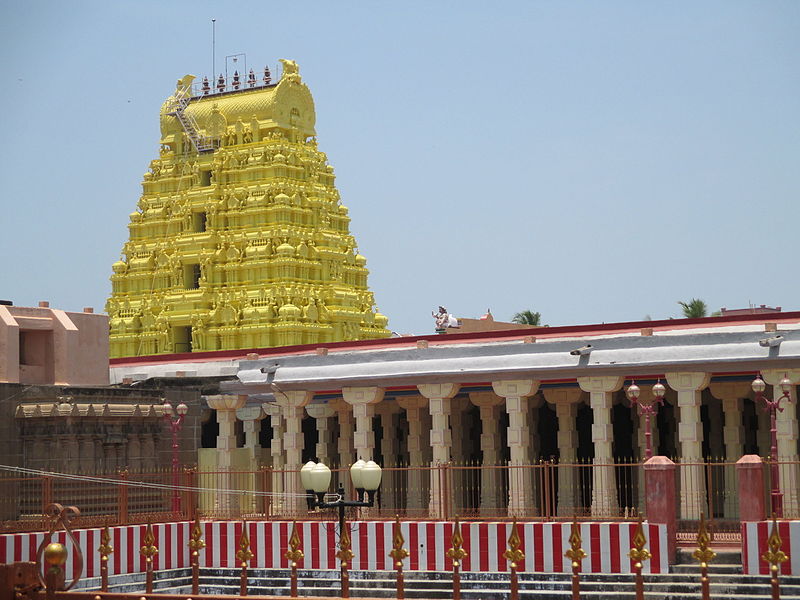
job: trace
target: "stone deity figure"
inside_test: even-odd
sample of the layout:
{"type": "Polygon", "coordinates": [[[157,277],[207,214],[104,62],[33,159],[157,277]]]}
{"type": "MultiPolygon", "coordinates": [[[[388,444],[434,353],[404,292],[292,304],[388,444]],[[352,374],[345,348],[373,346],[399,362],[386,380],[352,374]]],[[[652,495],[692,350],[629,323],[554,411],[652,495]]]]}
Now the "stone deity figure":
{"type": "Polygon", "coordinates": [[[438,313],[432,312],[432,317],[435,319],[436,331],[443,330],[447,328],[458,328],[459,326],[458,320],[452,315],[448,313],[446,308],[442,306],[439,306],[438,313]]]}

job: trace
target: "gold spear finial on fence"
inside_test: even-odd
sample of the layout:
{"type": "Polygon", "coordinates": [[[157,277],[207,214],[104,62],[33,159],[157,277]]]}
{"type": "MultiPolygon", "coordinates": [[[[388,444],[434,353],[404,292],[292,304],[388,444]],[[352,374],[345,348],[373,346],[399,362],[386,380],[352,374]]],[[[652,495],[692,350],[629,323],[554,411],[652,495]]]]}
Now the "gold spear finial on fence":
{"type": "Polygon", "coordinates": [[[239,539],[239,549],[236,553],[236,558],[240,563],[241,570],[240,583],[240,596],[247,596],[247,572],[248,562],[253,558],[253,554],[250,548],[250,542],[247,533],[247,526],[246,521],[243,522],[242,533],[239,539]]]}
{"type": "Polygon", "coordinates": [[[115,551],[114,550],[110,543],[111,539],[109,528],[106,524],[101,533],[101,543],[99,547],[98,546],[98,551],[101,556],[101,562],[108,562],[108,556],[115,551]]]}
{"type": "Polygon", "coordinates": [[[779,581],[778,582],[779,565],[789,559],[788,555],[781,550],[782,540],[779,534],[776,517],[773,512],[773,522],[770,535],[767,542],[768,546],[768,550],[762,555],[762,559],[770,564],[771,586],[773,600],[779,600],[780,596],[779,581]]]}
{"type": "Polygon", "coordinates": [[[202,529],[200,525],[199,519],[196,515],[195,520],[190,536],[189,547],[191,551],[190,556],[190,562],[192,570],[192,594],[199,594],[199,551],[205,548],[206,544],[202,537],[202,529]]]}
{"type": "Polygon", "coordinates": [[[409,556],[409,552],[403,547],[405,541],[402,533],[399,519],[399,515],[396,515],[393,538],[393,547],[388,555],[393,559],[395,568],[397,572],[397,593],[396,598],[400,599],[404,599],[404,591],[403,560],[409,556]]]}
{"type": "Polygon", "coordinates": [[[145,534],[143,539],[144,545],[141,547],[140,552],[146,558],[146,562],[151,563],[153,557],[158,553],[158,549],[155,543],[155,538],[151,523],[148,523],[145,534]]]}
{"type": "Polygon", "coordinates": [[[206,547],[205,541],[202,538],[202,529],[200,528],[199,517],[195,521],[190,536],[189,547],[191,551],[191,555],[195,557],[199,556],[199,551],[206,547]]]}
{"type": "Polygon", "coordinates": [[[100,546],[98,547],[98,551],[101,556],[101,563],[100,567],[101,577],[101,591],[106,592],[108,591],[108,565],[109,555],[114,551],[111,545],[111,538],[108,526],[106,524],[101,533],[100,546]]]}
{"type": "Polygon", "coordinates": [[[581,561],[587,556],[586,552],[582,549],[582,540],[579,526],[577,521],[573,521],[569,538],[570,548],[565,552],[565,556],[571,560],[572,574],[572,600],[579,600],[580,596],[580,573],[581,561]]]}
{"type": "Polygon", "coordinates": [[[336,556],[343,564],[343,566],[350,562],[350,560],[354,557],[354,553],[350,550],[351,546],[351,540],[348,528],[346,526],[342,531],[340,537],[340,549],[337,551],[336,556]]]}
{"type": "Polygon", "coordinates": [[[239,549],[236,553],[236,557],[239,562],[241,567],[246,567],[248,562],[253,558],[253,554],[250,548],[249,538],[247,534],[247,526],[244,522],[242,532],[238,542],[239,549]]]}
{"type": "Polygon", "coordinates": [[[708,565],[716,556],[715,552],[709,548],[710,536],[707,530],[704,513],[701,512],[701,517],[697,537],[698,548],[694,551],[693,556],[700,563],[701,577],[701,592],[702,600],[710,600],[710,591],[709,580],[707,571],[708,565]]]}
{"type": "Polygon", "coordinates": [[[297,563],[304,558],[304,554],[301,548],[301,540],[297,530],[296,521],[293,524],[292,531],[289,540],[289,548],[284,556],[290,561],[290,597],[297,597],[297,563]]]}
{"type": "Polygon", "coordinates": [[[508,548],[502,555],[510,561],[510,568],[511,572],[510,583],[511,600],[517,600],[518,596],[518,584],[517,569],[519,564],[524,560],[525,556],[520,548],[521,544],[521,540],[518,531],[516,518],[514,519],[511,533],[508,539],[508,548]]]}
{"type": "Polygon", "coordinates": [[[633,539],[634,547],[629,551],[629,556],[634,562],[635,585],[636,591],[636,600],[644,600],[644,587],[642,573],[643,563],[651,558],[651,553],[645,547],[646,541],[643,526],[641,514],[638,519],[637,526],[633,539]]]}
{"type": "Polygon", "coordinates": [[[636,529],[633,540],[634,547],[629,551],[629,557],[636,562],[639,568],[642,568],[642,563],[650,559],[652,554],[645,548],[646,540],[643,528],[642,516],[639,516],[636,529]]]}
{"type": "Polygon", "coordinates": [[[304,558],[304,554],[302,550],[302,543],[297,530],[296,522],[293,522],[292,531],[289,540],[289,548],[285,554],[285,557],[292,562],[292,567],[297,567],[296,563],[304,558]]]}
{"type": "Polygon", "coordinates": [[[342,598],[349,598],[349,577],[348,566],[355,554],[350,550],[351,542],[348,526],[341,527],[340,538],[339,551],[337,551],[336,556],[340,560],[341,594],[342,598]]]}
{"type": "Polygon", "coordinates": [[[155,538],[151,523],[148,523],[143,539],[144,545],[141,547],[140,552],[146,559],[146,593],[152,593],[153,579],[153,557],[158,553],[158,549],[155,544],[155,538]]]}
{"type": "Polygon", "coordinates": [[[451,558],[453,563],[453,600],[460,600],[460,574],[459,569],[461,561],[467,556],[467,552],[462,548],[463,538],[460,529],[460,523],[456,515],[451,542],[452,546],[447,552],[447,556],[451,558]]]}

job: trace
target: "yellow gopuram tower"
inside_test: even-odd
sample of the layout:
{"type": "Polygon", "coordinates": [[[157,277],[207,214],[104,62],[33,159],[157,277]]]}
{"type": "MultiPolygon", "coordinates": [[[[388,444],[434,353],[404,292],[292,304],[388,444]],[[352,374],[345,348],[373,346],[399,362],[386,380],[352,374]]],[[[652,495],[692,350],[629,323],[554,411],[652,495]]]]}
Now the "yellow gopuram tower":
{"type": "Polygon", "coordinates": [[[176,93],[168,98],[160,110],[161,150],[145,175],[138,210],[130,214],[129,241],[124,245],[121,260],[113,264],[112,294],[107,303],[112,358],[179,352],[244,349],[389,337],[387,318],[376,311],[373,294],[368,290],[366,262],[349,231],[349,216],[334,185],[334,174],[325,154],[316,148],[314,101],[294,62],[282,59],[283,71],[278,84],[271,83],[268,69],[258,82],[252,72],[240,81],[238,74],[229,82],[220,80],[213,90],[205,79],[199,87],[190,74],[178,81],[176,93]]]}

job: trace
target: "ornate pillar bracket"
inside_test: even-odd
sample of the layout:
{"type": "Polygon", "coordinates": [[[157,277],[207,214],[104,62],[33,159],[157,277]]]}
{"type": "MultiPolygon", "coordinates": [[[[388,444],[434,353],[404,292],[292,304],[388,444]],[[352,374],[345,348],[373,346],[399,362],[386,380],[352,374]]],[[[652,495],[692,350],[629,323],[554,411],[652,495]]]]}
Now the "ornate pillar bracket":
{"type": "Polygon", "coordinates": [[[620,389],[624,381],[623,377],[606,376],[604,377],[582,377],[577,380],[580,388],[590,394],[590,404],[593,414],[592,437],[595,454],[594,458],[592,499],[591,516],[602,517],[617,516],[618,507],[612,449],[613,439],[613,428],[611,419],[613,398],[613,393],[620,389]]]}
{"type": "Polygon", "coordinates": [[[700,411],[702,390],[706,388],[710,381],[710,374],[699,372],[674,372],[664,374],[668,385],[677,392],[679,412],[678,434],[681,447],[681,461],[685,463],[695,463],[680,466],[680,514],[683,519],[699,520],[701,513],[707,513],[705,487],[702,464],[702,452],[703,432],[700,411]]]}
{"type": "Polygon", "coordinates": [[[376,387],[347,387],[342,389],[343,400],[353,407],[353,413],[356,423],[356,429],[354,435],[354,444],[357,454],[357,459],[361,458],[366,461],[372,460],[375,443],[374,434],[372,427],[372,418],[374,414],[374,405],[380,402],[384,396],[384,389],[376,387]]]}
{"type": "Polygon", "coordinates": [[[509,426],[507,432],[507,437],[510,454],[511,469],[509,473],[509,502],[508,507],[510,516],[522,516],[532,511],[534,504],[532,471],[528,466],[530,462],[529,450],[530,446],[530,432],[527,421],[528,407],[528,398],[538,392],[540,382],[536,380],[500,380],[492,382],[492,387],[495,393],[505,399],[506,410],[509,416],[509,426]]]}

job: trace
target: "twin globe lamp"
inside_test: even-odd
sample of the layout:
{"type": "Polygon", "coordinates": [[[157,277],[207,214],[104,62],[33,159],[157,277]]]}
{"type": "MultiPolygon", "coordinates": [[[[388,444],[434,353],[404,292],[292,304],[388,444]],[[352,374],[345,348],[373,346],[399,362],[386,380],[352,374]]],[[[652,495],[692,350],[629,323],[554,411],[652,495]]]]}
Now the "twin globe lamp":
{"type": "MultiPolygon", "coordinates": [[[[376,492],[380,486],[382,475],[381,467],[372,460],[366,461],[359,459],[350,468],[350,474],[353,485],[356,490],[356,502],[346,505],[365,506],[373,506],[376,492]],[[366,501],[362,500],[366,491],[366,501]]],[[[331,470],[322,462],[309,461],[301,468],[300,473],[302,485],[309,495],[308,501],[309,509],[317,507],[325,507],[324,497],[331,482],[331,470]]],[[[340,481],[338,492],[338,502],[344,501],[344,490],[343,485],[340,481]]]]}

